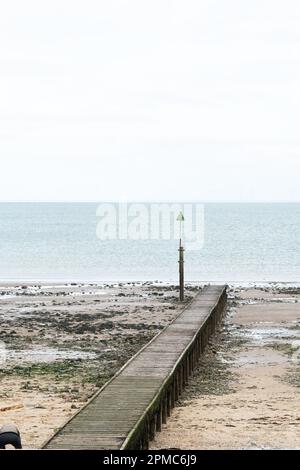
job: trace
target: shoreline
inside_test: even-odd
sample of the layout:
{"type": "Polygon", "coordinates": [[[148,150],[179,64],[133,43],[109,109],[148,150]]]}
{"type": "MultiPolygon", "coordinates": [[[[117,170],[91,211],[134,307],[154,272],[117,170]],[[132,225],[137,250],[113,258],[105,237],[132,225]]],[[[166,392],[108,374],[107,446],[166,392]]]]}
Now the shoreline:
{"type": "MultiPolygon", "coordinates": [[[[140,280],[100,280],[72,280],[64,279],[60,280],[54,279],[45,280],[25,279],[17,279],[13,280],[9,279],[0,279],[0,288],[19,288],[23,286],[30,287],[70,287],[74,286],[81,287],[87,286],[93,287],[133,286],[140,286],[144,285],[159,286],[165,286],[176,287],[178,283],[178,280],[140,280]]],[[[300,286],[300,281],[286,280],[282,281],[274,280],[221,280],[192,280],[185,279],[185,286],[189,287],[192,286],[218,285],[223,284],[227,285],[231,288],[272,287],[288,286],[295,287],[300,286]]]]}

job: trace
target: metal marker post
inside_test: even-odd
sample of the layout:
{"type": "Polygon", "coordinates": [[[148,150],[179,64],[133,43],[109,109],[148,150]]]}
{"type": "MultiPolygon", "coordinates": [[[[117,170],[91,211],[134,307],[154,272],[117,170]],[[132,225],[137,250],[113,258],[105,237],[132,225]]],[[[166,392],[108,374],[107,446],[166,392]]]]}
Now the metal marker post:
{"type": "Polygon", "coordinates": [[[180,212],[177,217],[177,221],[181,222],[180,223],[180,231],[179,252],[179,295],[180,301],[184,301],[184,249],[182,245],[182,224],[184,220],[184,217],[182,212],[180,212]]]}

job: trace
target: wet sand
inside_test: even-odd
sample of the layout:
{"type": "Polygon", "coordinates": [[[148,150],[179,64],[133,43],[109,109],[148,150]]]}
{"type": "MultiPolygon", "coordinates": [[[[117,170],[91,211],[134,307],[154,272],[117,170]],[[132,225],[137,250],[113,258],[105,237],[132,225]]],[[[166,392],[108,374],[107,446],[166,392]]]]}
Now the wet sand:
{"type": "MultiPolygon", "coordinates": [[[[178,301],[178,291],[173,285],[150,283],[123,283],[111,285],[81,284],[47,286],[43,285],[0,285],[0,425],[12,421],[19,427],[25,448],[37,448],[83,404],[134,354],[176,316],[180,313],[183,307],[178,301]]],[[[187,288],[186,303],[190,301],[199,288],[191,286],[187,288]]]]}
{"type": "Polygon", "coordinates": [[[167,423],[152,443],[151,449],[171,448],[188,449],[300,449],[300,289],[268,286],[268,288],[235,289],[231,290],[227,317],[215,338],[211,343],[198,368],[167,423]]]}
{"type": "MultiPolygon", "coordinates": [[[[6,285],[0,287],[0,339],[5,348],[0,346],[0,425],[13,421],[20,428],[25,448],[37,448],[134,354],[176,316],[181,312],[182,305],[178,303],[178,293],[174,286],[157,283],[122,283],[112,285],[82,284],[47,286],[6,285]]],[[[228,314],[224,324],[209,347],[200,364],[198,370],[163,429],[152,443],[152,448],[224,449],[239,448],[300,448],[299,386],[300,289],[269,286],[265,288],[238,288],[231,290],[228,314]]],[[[188,286],[186,302],[192,299],[200,287],[188,286]]]]}

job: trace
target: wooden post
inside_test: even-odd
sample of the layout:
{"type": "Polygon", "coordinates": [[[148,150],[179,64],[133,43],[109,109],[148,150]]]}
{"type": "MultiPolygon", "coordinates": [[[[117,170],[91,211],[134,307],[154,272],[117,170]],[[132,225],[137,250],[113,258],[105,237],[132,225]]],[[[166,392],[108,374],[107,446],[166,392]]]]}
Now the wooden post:
{"type": "Polygon", "coordinates": [[[188,364],[187,359],[186,357],[183,363],[183,386],[184,388],[187,383],[187,372],[188,364]]]}
{"type": "Polygon", "coordinates": [[[201,335],[201,353],[205,352],[204,351],[205,345],[205,339],[204,328],[202,328],[201,335]]]}
{"type": "Polygon", "coordinates": [[[149,448],[149,436],[148,429],[147,429],[144,437],[143,444],[143,450],[148,450],[149,448]]]}
{"type": "Polygon", "coordinates": [[[156,415],[156,430],[157,432],[161,432],[162,426],[162,404],[161,404],[159,409],[156,415]]]}
{"type": "Polygon", "coordinates": [[[186,378],[185,386],[188,382],[189,376],[189,356],[187,353],[186,362],[186,366],[185,371],[186,369],[186,375],[185,380],[186,378]]]}
{"type": "Polygon", "coordinates": [[[156,426],[156,415],[155,413],[150,422],[150,429],[149,434],[150,440],[153,440],[155,436],[156,426]]]}
{"type": "Polygon", "coordinates": [[[149,446],[149,433],[148,420],[146,424],[145,425],[145,429],[144,427],[143,434],[141,440],[141,450],[148,450],[149,446]]]}
{"type": "Polygon", "coordinates": [[[198,335],[198,352],[197,357],[198,355],[197,359],[199,360],[201,355],[201,335],[198,335]]]}
{"type": "Polygon", "coordinates": [[[199,359],[200,359],[202,352],[202,346],[201,335],[199,335],[199,359]]]}
{"type": "Polygon", "coordinates": [[[178,391],[178,395],[181,395],[183,388],[183,368],[182,364],[179,368],[178,373],[178,384],[179,386],[178,391]]]}
{"type": "Polygon", "coordinates": [[[177,372],[175,374],[175,382],[174,386],[175,392],[175,403],[178,400],[179,396],[179,370],[177,370],[177,372]]]}
{"type": "Polygon", "coordinates": [[[165,424],[166,424],[167,420],[167,396],[165,396],[162,401],[162,423],[165,424]]]}
{"type": "Polygon", "coordinates": [[[171,413],[171,408],[172,392],[173,391],[169,390],[167,392],[166,403],[167,401],[167,417],[170,417],[171,413]]]}
{"type": "Polygon", "coordinates": [[[176,373],[174,376],[172,385],[170,394],[171,396],[171,408],[174,408],[176,399],[176,373]]]}

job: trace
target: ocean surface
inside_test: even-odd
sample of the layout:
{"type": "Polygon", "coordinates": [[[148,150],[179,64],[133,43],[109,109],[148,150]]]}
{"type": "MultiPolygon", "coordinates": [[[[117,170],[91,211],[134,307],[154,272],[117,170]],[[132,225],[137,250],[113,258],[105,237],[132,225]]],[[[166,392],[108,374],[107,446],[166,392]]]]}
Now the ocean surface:
{"type": "MultiPolygon", "coordinates": [[[[101,240],[97,235],[97,226],[99,219],[96,214],[98,203],[0,203],[0,281],[64,282],[75,281],[98,282],[159,280],[157,281],[178,281],[178,240],[139,240],[127,239],[101,240]]],[[[204,233],[203,246],[185,252],[185,277],[187,281],[258,282],[276,281],[281,282],[300,282],[300,204],[204,204],[204,233]]]]}

